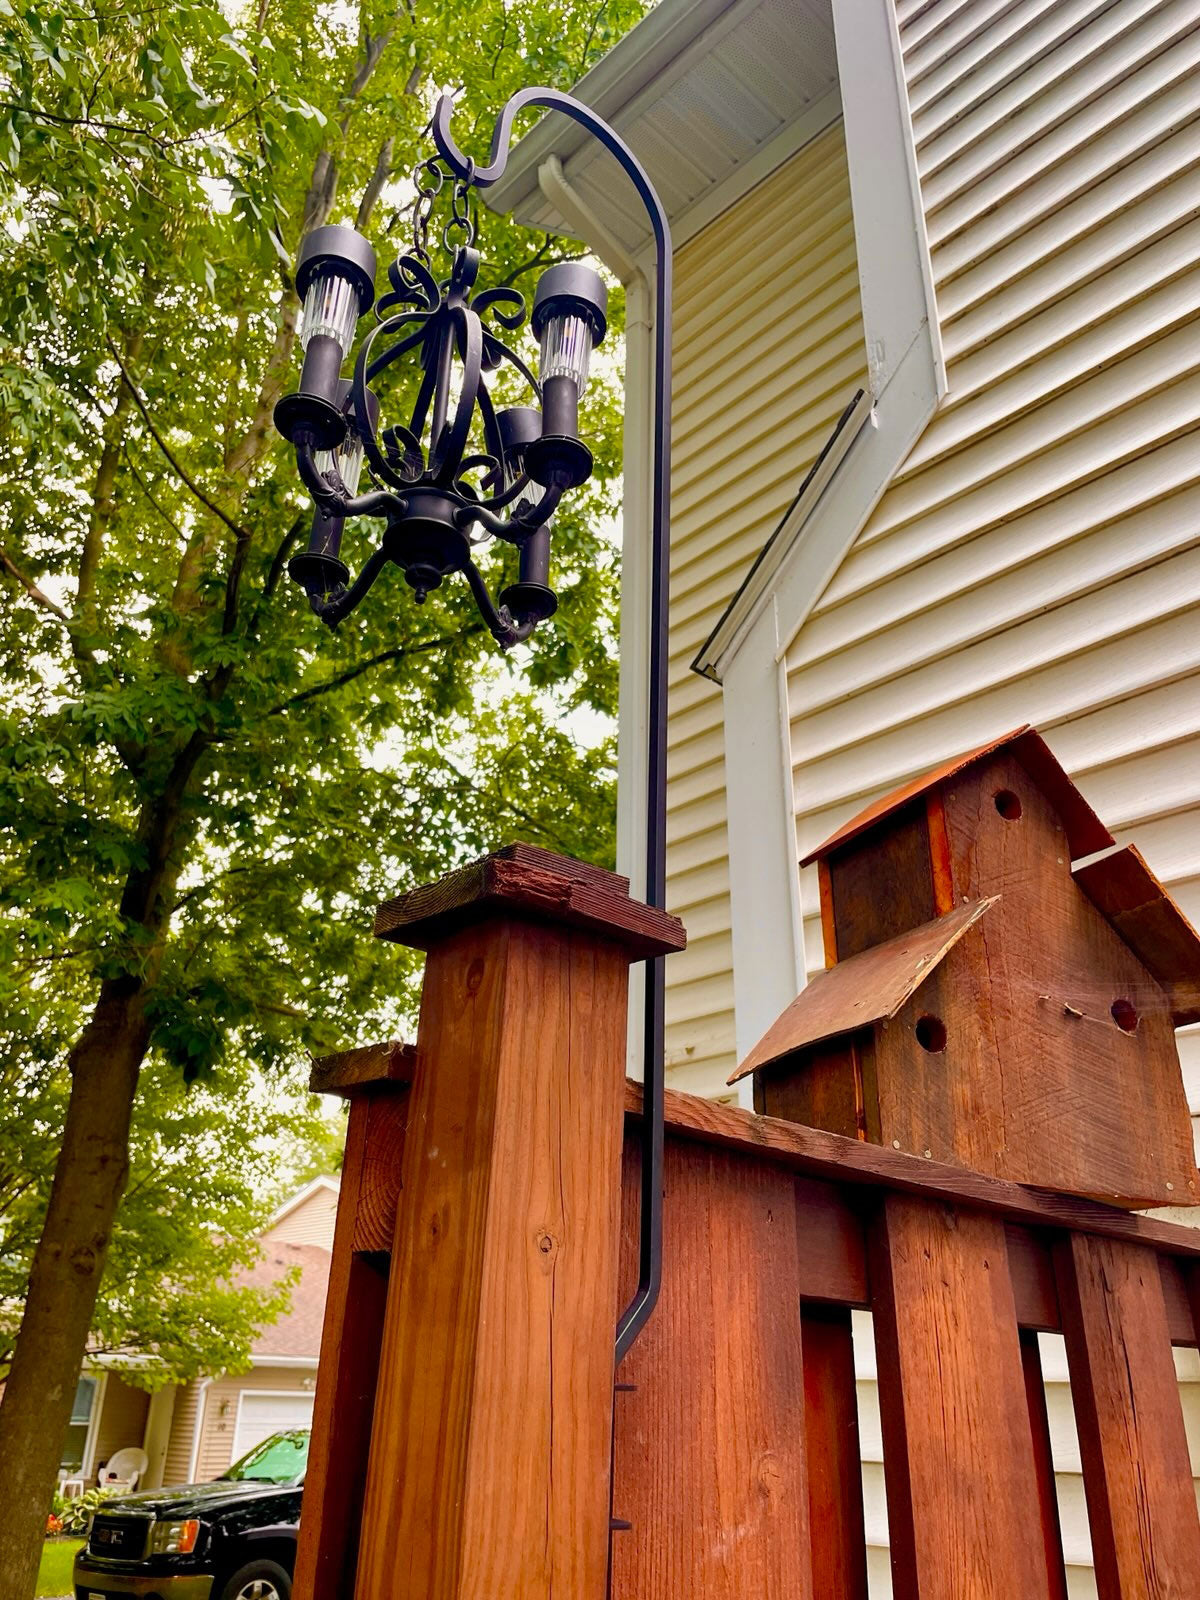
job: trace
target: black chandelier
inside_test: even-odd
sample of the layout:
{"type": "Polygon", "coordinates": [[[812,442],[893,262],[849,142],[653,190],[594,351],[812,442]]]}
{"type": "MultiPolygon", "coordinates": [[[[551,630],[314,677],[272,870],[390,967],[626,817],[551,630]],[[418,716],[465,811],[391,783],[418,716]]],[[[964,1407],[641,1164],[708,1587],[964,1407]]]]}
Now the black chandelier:
{"type": "Polygon", "coordinates": [[[578,435],[579,402],[587,381],[591,355],[606,333],[607,290],[599,273],[579,262],[559,263],[544,272],[536,287],[531,322],[541,348],[538,378],[496,330],[517,331],[525,321],[525,298],[510,286],[475,290],[479,269],[466,177],[454,180],[454,213],[443,237],[448,249],[453,229],[463,230],[447,278],[436,281],[427,248],[428,215],[446,174],[435,157],[418,168],[413,247],[388,268],[389,292],[374,300],[375,254],[367,240],[348,226],[324,226],[305,237],[294,278],[303,307],[300,335],[304,358],[299,390],[277,403],[275,425],[295,447],[298,470],[316,505],[309,545],[288,567],[319,617],[333,627],[361,600],[389,561],[400,568],[420,603],[452,573],[463,573],[488,627],[503,649],[526,639],[558,606],[549,581],[551,522],[562,494],[588,480],[592,454],[578,435]],[[394,362],[414,351],[422,373],[409,421],[379,429],[380,404],[372,385],[394,362]],[[474,546],[494,536],[514,544],[519,552],[519,577],[494,603],[472,555],[474,546]],[[354,515],[384,518],[383,540],[353,582],[340,553],[345,519],[354,515]],[[487,379],[507,367],[523,380],[534,403],[496,409],[487,379]],[[373,307],[377,321],[359,345],[350,380],[340,377],[359,318],[373,307]],[[364,462],[375,487],[357,494],[364,462]],[[483,449],[470,454],[473,435],[481,434],[483,449]]]}
{"type": "MultiPolygon", "coordinates": [[[[486,167],[463,154],[450,134],[453,97],[440,97],[431,126],[437,155],[417,167],[413,247],[388,268],[389,291],[375,300],[376,256],[368,241],[348,226],[324,226],[304,238],[294,280],[303,308],[300,336],[304,354],[299,390],[279,400],[274,422],[294,448],[298,471],[315,504],[309,546],[288,564],[318,617],[334,627],[356,607],[389,562],[400,567],[418,602],[456,572],[464,575],[485,623],[503,650],[526,639],[558,606],[550,583],[551,523],[562,496],[589,478],[593,457],[578,433],[578,416],[592,352],[606,334],[607,293],[600,275],[580,262],[560,263],[544,272],[536,287],[530,324],[541,349],[537,378],[497,330],[514,333],[525,324],[525,299],[509,286],[475,289],[481,265],[470,210],[471,191],[496,184],[505,170],[515,118],[531,105],[562,112],[590,132],[623,167],[648,215],[655,244],[655,362],[651,533],[646,866],[646,901],[665,906],[668,481],[670,405],[671,248],[666,213],[641,163],[615,131],[582,102],[551,88],[518,90],[498,116],[486,167]],[[389,366],[412,351],[422,372],[408,423],[383,426],[375,383],[389,366]],[[493,600],[471,551],[493,535],[517,547],[519,576],[493,600]],[[382,518],[383,538],[353,581],[340,552],[346,518],[382,518]],[[448,177],[454,204],[442,241],[453,257],[448,277],[436,279],[428,252],[428,225],[434,199],[448,177]],[[525,383],[532,403],[496,409],[487,380],[507,367],[525,383]],[[349,380],[342,376],[360,317],[374,308],[376,323],[361,341],[349,380]],[[364,464],[373,487],[358,494],[364,464]]],[[[616,1359],[623,1357],[654,1308],[661,1282],[665,973],[661,956],[648,963],[645,1006],[639,1284],[617,1328],[616,1359]]]]}

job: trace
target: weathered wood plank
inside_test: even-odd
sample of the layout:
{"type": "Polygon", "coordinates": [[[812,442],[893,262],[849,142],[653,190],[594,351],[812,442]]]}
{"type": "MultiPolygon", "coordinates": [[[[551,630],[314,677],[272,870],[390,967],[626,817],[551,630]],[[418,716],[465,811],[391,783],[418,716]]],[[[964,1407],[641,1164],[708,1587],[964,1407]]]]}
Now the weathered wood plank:
{"type": "Polygon", "coordinates": [[[802,1310],[806,1450],[814,1596],[846,1600],[867,1600],[866,1550],[854,1362],[850,1312],[847,1308],[805,1304],[802,1310]]]}
{"type": "Polygon", "coordinates": [[[311,1066],[309,1085],[313,1092],[338,1094],[347,1097],[371,1086],[390,1083],[402,1088],[410,1085],[415,1069],[415,1046],[397,1041],[386,1041],[381,1043],[358,1047],[314,1059],[311,1066]]]}
{"type": "MultiPolygon", "coordinates": [[[[666,1151],[664,1281],[658,1309],[618,1371],[636,1390],[618,1397],[615,1434],[614,1511],[633,1525],[613,1539],[612,1600],[695,1596],[710,1600],[813,1600],[805,1450],[803,1353],[797,1289],[803,1252],[792,1178],[780,1169],[678,1141],[666,1151]]],[[[627,1278],[636,1254],[638,1162],[635,1145],[626,1149],[624,1248],[627,1278]]]]}
{"type": "Polygon", "coordinates": [[[1033,1450],[1004,1228],[996,1219],[905,1196],[887,1196],[871,1231],[870,1257],[894,1592],[906,1600],[1048,1600],[1049,1588],[1040,1542],[1029,1538],[1040,1519],[1033,1450]]]}
{"type": "MultiPolygon", "coordinates": [[[[847,1185],[893,1189],[899,1192],[941,1199],[1033,1226],[1080,1230],[1101,1236],[1144,1243],[1178,1257],[1200,1260],[1200,1230],[1133,1214],[1095,1202],[994,1178],[953,1165],[924,1160],[906,1153],[760,1115],[668,1089],[665,1096],[667,1128],[681,1137],[761,1156],[810,1175],[847,1185]]],[[[641,1114],[641,1086],[629,1081],[626,1086],[626,1111],[631,1117],[641,1114]]]]}
{"type": "Polygon", "coordinates": [[[474,862],[431,885],[421,886],[381,905],[375,917],[375,935],[423,950],[486,913],[522,914],[539,921],[565,924],[598,933],[620,944],[630,959],[641,959],[685,948],[686,935],[680,919],[629,897],[627,878],[528,845],[513,845],[474,862]]]}
{"type": "Polygon", "coordinates": [[[373,1162],[373,1144],[383,1141],[398,1162],[406,1120],[406,1098],[386,1092],[382,1098],[357,1098],[350,1108],[323,1330],[293,1594],[295,1600],[318,1600],[352,1593],[359,1537],[387,1290],[387,1258],[366,1257],[356,1250],[355,1239],[360,1228],[365,1176],[373,1162]]]}
{"type": "Polygon", "coordinates": [[[1154,1252],[1139,1245],[1075,1234],[1056,1245],[1058,1283],[1091,1530],[1096,1583],[1100,1600],[1192,1600],[1200,1591],[1200,1530],[1160,1272],[1154,1252]]]}
{"type": "MultiPolygon", "coordinates": [[[[1067,1600],[1066,1577],[1045,1390],[1037,1332],[1023,1327],[1020,1334],[1021,1354],[1027,1404],[1031,1427],[1043,1549],[1049,1600],[1067,1600]]],[[[1013,1238],[1009,1230],[1009,1250],[1011,1263],[1013,1238]]]]}

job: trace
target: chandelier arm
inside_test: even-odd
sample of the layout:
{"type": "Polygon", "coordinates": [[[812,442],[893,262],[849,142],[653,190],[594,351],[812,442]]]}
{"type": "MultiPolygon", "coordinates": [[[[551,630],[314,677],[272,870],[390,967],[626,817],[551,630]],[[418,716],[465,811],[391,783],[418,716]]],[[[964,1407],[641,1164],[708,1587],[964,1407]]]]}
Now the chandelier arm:
{"type": "MultiPolygon", "coordinates": [[[[439,153],[454,175],[485,189],[498,182],[506,167],[515,118],[530,106],[561,112],[585,128],[614,157],[631,180],[646,211],[654,237],[656,257],[655,314],[654,443],[652,486],[648,776],[645,897],[656,909],[665,907],[667,637],[668,617],[671,293],[672,263],[669,223],[663,206],[641,162],[615,130],[585,104],[559,90],[531,86],[515,93],[501,110],[494,129],[488,166],[481,168],[463,154],[450,133],[454,97],[442,94],[433,113],[432,134],[439,153]]],[[[615,1360],[621,1361],[654,1309],[661,1284],[665,970],[662,956],[648,962],[645,1009],[639,1283],[635,1295],[618,1322],[615,1360]]]]}
{"type": "Polygon", "coordinates": [[[518,544],[546,523],[553,514],[565,490],[556,486],[545,491],[540,501],[517,514],[506,519],[495,515],[493,503],[467,502],[457,514],[461,526],[477,520],[492,534],[518,544]]]}
{"type": "Polygon", "coordinates": [[[402,318],[394,318],[378,326],[372,333],[387,333],[393,325],[419,320],[423,325],[388,348],[369,365],[365,375],[368,385],[383,370],[394,361],[425,339],[426,331],[424,324],[428,322],[430,314],[425,312],[411,314],[402,318]]]}
{"type": "Polygon", "coordinates": [[[310,607],[319,618],[333,629],[362,601],[390,559],[381,547],[369,557],[352,585],[338,588],[330,599],[325,600],[312,593],[308,596],[310,607]]]}
{"type": "Polygon", "coordinates": [[[542,396],[541,384],[525,362],[517,353],[490,331],[484,330],[485,345],[489,351],[494,350],[499,352],[516,368],[527,382],[540,403],[542,396]]]}
{"type": "Polygon", "coordinates": [[[343,483],[340,488],[332,486],[316,466],[312,444],[301,442],[295,447],[298,474],[318,507],[327,513],[341,517],[364,516],[389,517],[403,515],[407,508],[407,500],[388,490],[376,490],[357,496],[350,496],[343,483]]]}
{"type": "Polygon", "coordinates": [[[468,558],[462,569],[470,587],[477,606],[489,630],[502,648],[506,649],[529,638],[536,625],[536,621],[528,619],[520,624],[514,620],[506,607],[497,608],[492,600],[483,577],[475,563],[468,558]]]}

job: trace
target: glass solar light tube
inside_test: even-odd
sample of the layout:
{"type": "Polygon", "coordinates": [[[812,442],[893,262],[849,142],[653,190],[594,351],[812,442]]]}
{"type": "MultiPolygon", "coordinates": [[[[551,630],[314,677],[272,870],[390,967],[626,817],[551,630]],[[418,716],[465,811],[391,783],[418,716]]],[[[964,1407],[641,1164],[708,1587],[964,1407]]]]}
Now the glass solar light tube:
{"type": "Polygon", "coordinates": [[[345,416],[338,402],[340,371],[352,342],[359,317],[374,304],[375,253],[369,242],[353,228],[331,224],[309,233],[301,244],[295,279],[296,291],[303,307],[299,332],[304,358],[298,393],[282,397],[275,409],[275,425],[293,444],[309,442],[321,450],[336,450],[345,434],[345,416]]]}
{"type": "Polygon", "coordinates": [[[547,487],[573,488],[587,480],[592,468],[591,453],[578,437],[578,406],[587,382],[592,350],[602,342],[607,326],[607,289],[598,272],[580,262],[567,262],[550,267],[537,282],[530,326],[540,343],[540,380],[542,392],[542,436],[532,444],[527,457],[531,477],[547,487]]]}
{"type": "MultiPolygon", "coordinates": [[[[548,517],[540,524],[530,522],[528,532],[518,539],[518,580],[501,591],[500,601],[519,625],[547,620],[557,610],[557,598],[548,583],[552,518],[548,517]]],[[[542,417],[534,407],[515,407],[498,413],[497,423],[504,452],[504,488],[512,488],[525,471],[528,448],[541,436],[542,417]]],[[[531,480],[512,503],[510,517],[513,524],[519,523],[522,511],[537,505],[544,497],[538,486],[531,480]]]]}
{"type": "MultiPolygon", "coordinates": [[[[317,503],[314,512],[307,550],[293,557],[288,566],[289,575],[311,596],[323,596],[349,581],[349,569],[339,557],[345,518],[317,503]]],[[[350,499],[357,495],[364,459],[364,445],[350,405],[352,386],[348,380],[339,380],[336,403],[346,420],[346,433],[337,448],[314,451],[313,464],[323,477],[336,470],[350,499]]],[[[374,427],[378,421],[379,402],[374,392],[367,389],[370,426],[374,427]]]]}

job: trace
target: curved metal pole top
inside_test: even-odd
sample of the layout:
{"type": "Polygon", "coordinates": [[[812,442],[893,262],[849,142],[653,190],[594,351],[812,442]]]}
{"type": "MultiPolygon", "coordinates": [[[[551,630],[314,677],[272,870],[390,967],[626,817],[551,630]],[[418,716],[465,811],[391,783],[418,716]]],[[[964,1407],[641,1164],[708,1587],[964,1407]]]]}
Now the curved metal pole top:
{"type": "MultiPolygon", "coordinates": [[[[590,108],[567,93],[544,87],[530,87],[516,92],[501,110],[493,132],[489,163],[481,169],[461,151],[449,131],[454,99],[448,93],[439,99],[432,123],[433,138],[440,155],[456,177],[483,189],[494,185],[505,172],[515,118],[531,105],[563,113],[584,127],[615,158],[631,180],[649,217],[656,245],[654,425],[652,488],[648,788],[646,859],[646,898],[656,909],[665,907],[667,633],[668,613],[671,302],[672,259],[668,217],[644,167],[621,137],[590,108]]],[[[620,1361],[655,1308],[661,1280],[665,978],[663,958],[651,961],[646,991],[639,1283],[634,1298],[618,1322],[615,1360],[620,1361]]]]}

